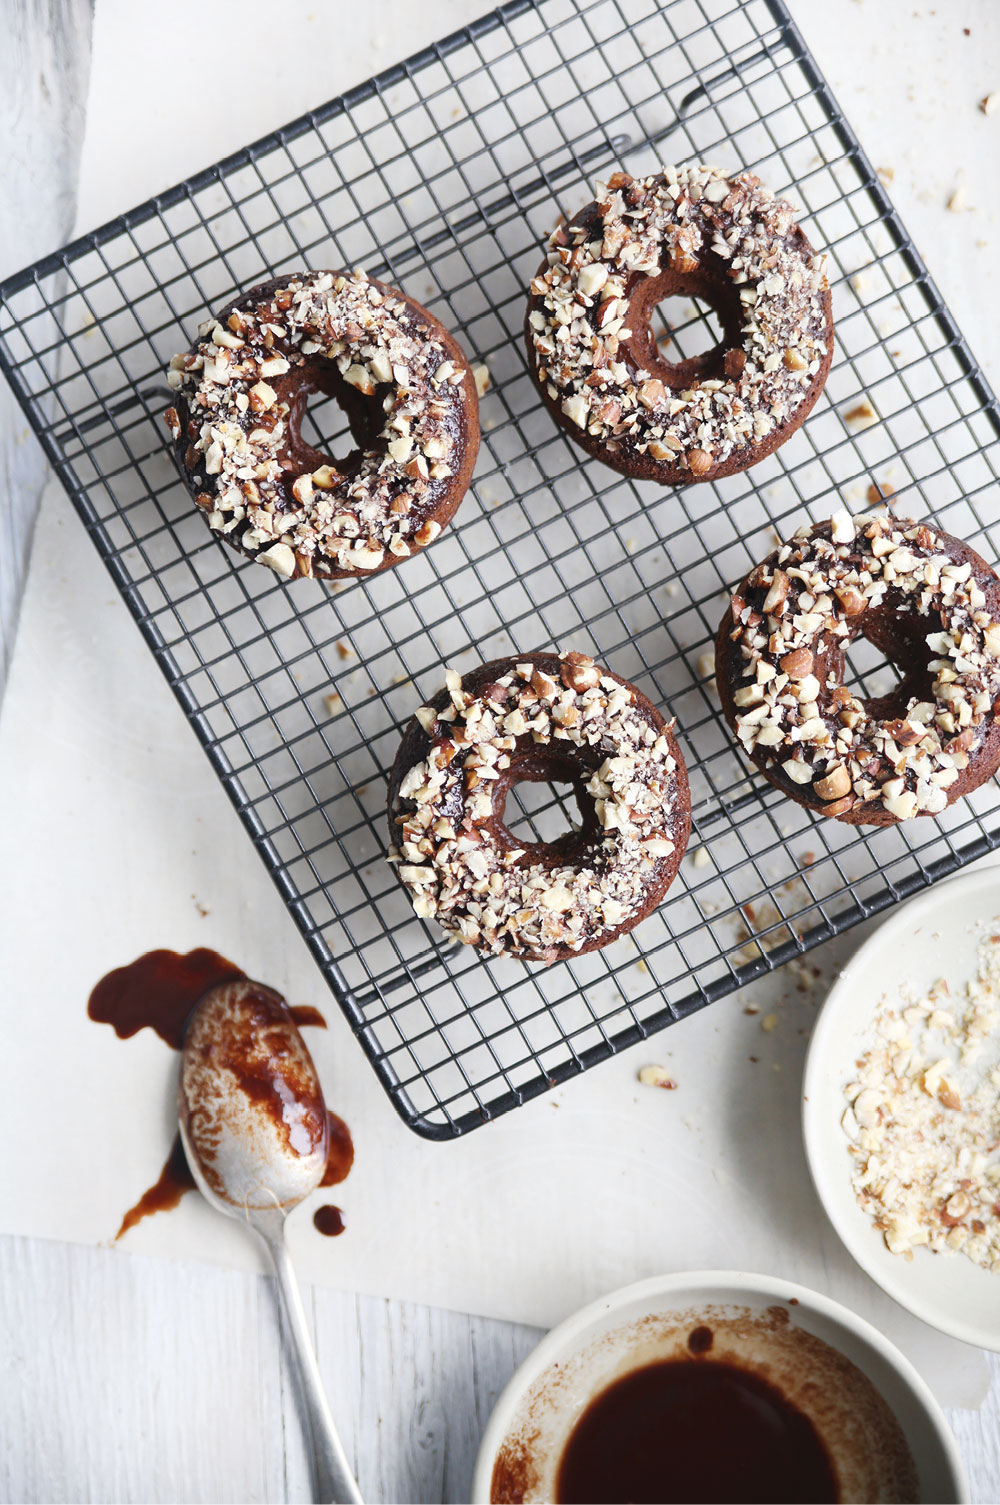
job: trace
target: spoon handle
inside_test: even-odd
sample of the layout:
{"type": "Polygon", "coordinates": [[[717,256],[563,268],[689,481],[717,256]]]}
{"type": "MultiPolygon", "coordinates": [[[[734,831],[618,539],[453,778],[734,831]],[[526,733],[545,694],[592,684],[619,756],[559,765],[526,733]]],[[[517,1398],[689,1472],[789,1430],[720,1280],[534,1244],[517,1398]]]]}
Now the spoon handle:
{"type": "Polygon", "coordinates": [[[284,1237],[283,1226],[275,1230],[258,1228],[269,1249],[298,1363],[303,1397],[312,1433],[316,1498],[320,1505],[363,1505],[362,1497],[347,1460],[329,1408],[309,1331],[298,1282],[284,1237]]]}

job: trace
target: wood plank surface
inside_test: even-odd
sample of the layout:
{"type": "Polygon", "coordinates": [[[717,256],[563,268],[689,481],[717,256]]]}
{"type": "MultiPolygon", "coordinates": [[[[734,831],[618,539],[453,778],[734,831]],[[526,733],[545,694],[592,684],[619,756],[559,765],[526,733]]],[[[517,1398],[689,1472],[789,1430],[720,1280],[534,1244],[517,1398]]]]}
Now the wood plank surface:
{"type": "MultiPolygon", "coordinates": [[[[15,272],[69,237],[74,223],[77,177],[86,106],[91,16],[90,0],[7,0],[2,8],[3,34],[0,44],[0,132],[4,145],[0,223],[0,278],[15,272]]],[[[28,561],[30,540],[48,467],[5,383],[0,379],[0,699],[6,681],[28,561]]]]}

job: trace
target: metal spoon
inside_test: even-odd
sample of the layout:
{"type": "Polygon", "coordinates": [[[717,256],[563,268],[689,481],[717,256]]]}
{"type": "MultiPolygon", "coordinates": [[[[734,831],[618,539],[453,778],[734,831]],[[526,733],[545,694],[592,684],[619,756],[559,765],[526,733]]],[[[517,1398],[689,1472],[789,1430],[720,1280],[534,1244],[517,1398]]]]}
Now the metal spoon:
{"type": "Polygon", "coordinates": [[[224,1215],[245,1219],[269,1250],[300,1371],[302,1392],[312,1433],[316,1500],[337,1505],[361,1505],[362,1499],[332,1419],[310,1337],[299,1288],[284,1236],[286,1214],[319,1185],[325,1172],[328,1144],[328,1118],[316,1071],[304,1042],[281,996],[258,983],[243,979],[218,986],[206,994],[190,1016],[184,1041],[178,1099],[180,1137],[195,1183],[208,1202],[224,1215]]]}

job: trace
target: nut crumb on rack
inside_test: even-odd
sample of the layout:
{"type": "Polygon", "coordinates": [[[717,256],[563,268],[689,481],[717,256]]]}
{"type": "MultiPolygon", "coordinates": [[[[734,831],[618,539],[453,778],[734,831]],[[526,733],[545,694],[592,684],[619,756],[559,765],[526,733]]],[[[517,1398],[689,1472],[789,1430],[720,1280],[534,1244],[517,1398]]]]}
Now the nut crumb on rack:
{"type": "Polygon", "coordinates": [[[878,416],[870,403],[865,399],[857,404],[844,414],[844,420],[848,425],[858,429],[867,428],[878,422],[878,416]]]}
{"type": "Polygon", "coordinates": [[[642,1067],[638,1073],[638,1081],[644,1085],[669,1090],[676,1090],[677,1082],[662,1065],[650,1064],[642,1067]]]}
{"type": "Polygon", "coordinates": [[[1000,92],[996,91],[990,93],[981,100],[979,104],[979,108],[985,115],[990,116],[1000,107],[1000,92]]]}
{"type": "Polygon", "coordinates": [[[871,1217],[890,1251],[912,1259],[914,1248],[959,1252],[986,1269],[1000,1271],[1000,1070],[994,1045],[1000,1020],[1000,940],[996,920],[979,944],[976,973],[960,993],[941,978],[923,995],[905,984],[896,1000],[885,999],[871,1029],[875,1042],[858,1058],[856,1078],[843,1088],[848,1105],[841,1119],[853,1160],[852,1185],[859,1204],[871,1217]]]}

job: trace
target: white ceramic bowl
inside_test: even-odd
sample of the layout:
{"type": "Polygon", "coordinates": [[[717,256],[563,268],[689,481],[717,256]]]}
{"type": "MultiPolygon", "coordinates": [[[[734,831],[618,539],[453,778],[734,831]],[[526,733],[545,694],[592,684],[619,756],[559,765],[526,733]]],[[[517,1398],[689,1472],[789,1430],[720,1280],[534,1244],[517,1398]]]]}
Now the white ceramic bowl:
{"type": "Polygon", "coordinates": [[[527,1414],[530,1418],[532,1461],[539,1471],[539,1497],[549,1499],[563,1445],[580,1413],[612,1376],[650,1360],[651,1335],[669,1326],[673,1313],[687,1322],[705,1313],[764,1316],[777,1305],[789,1312],[789,1323],[836,1349],[861,1370],[889,1405],[904,1433],[918,1471],[920,1500],[966,1502],[968,1491],[958,1451],[939,1406],[913,1366],[877,1330],[831,1299],[792,1283],[765,1276],[727,1272],[699,1272],[656,1277],[627,1287],[587,1306],[551,1331],[519,1368],[498,1401],[484,1434],[476,1462],[472,1492],[473,1505],[488,1505],[495,1461],[507,1438],[520,1433],[527,1414]],[[551,1385],[559,1395],[540,1427],[531,1399],[551,1385]]]}
{"type": "Polygon", "coordinates": [[[859,949],[831,989],[819,1016],[807,1051],[803,1087],[803,1128],[806,1154],[817,1193],[842,1242],[861,1267],[897,1302],[922,1320],[953,1337],[1000,1352],[1000,1276],[984,1270],[960,1254],[936,1254],[918,1248],[912,1260],[890,1253],[868,1215],[858,1206],[851,1184],[851,1159],[841,1121],[845,1106],[843,1088],[855,1074],[854,1064],[870,1034],[871,1024],[884,994],[894,998],[904,980],[923,988],[945,974],[956,992],[975,972],[977,947],[984,927],[1000,915],[1000,867],[986,867],[950,880],[911,900],[889,917],[859,949]]]}

